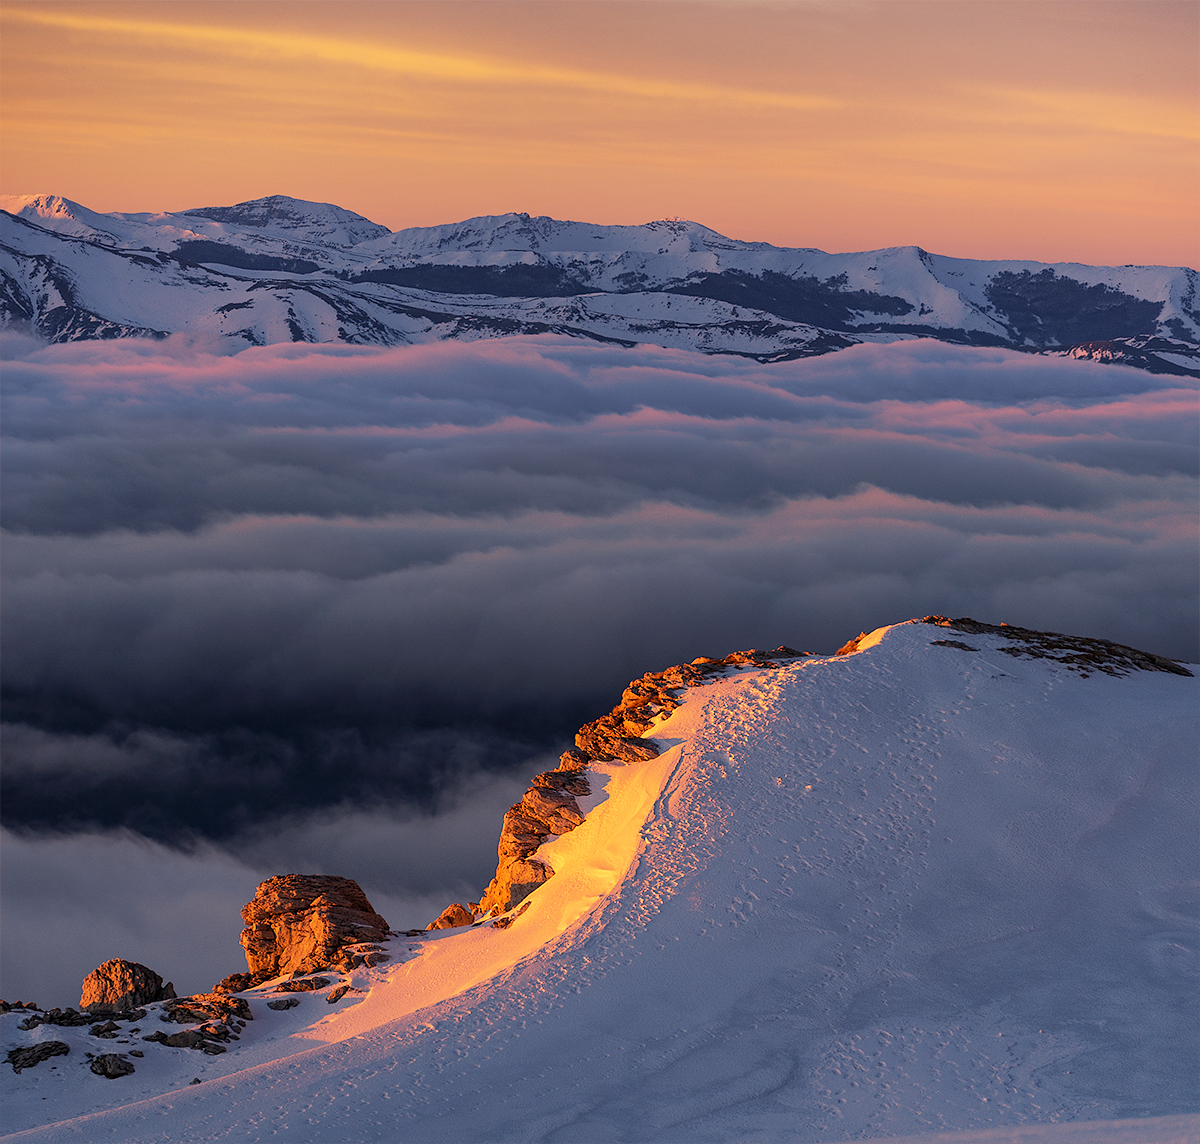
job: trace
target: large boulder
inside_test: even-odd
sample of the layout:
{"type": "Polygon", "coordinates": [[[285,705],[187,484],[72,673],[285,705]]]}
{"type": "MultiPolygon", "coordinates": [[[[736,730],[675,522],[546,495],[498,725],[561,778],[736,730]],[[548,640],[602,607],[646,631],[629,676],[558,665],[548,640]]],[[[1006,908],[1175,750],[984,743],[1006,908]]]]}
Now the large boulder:
{"type": "Polygon", "coordinates": [[[318,875],[287,875],[270,878],[258,887],[254,899],[241,910],[245,926],[240,939],[246,955],[250,973],[256,984],[283,975],[311,973],[319,969],[353,964],[353,954],[344,947],[385,940],[390,932],[388,923],[376,913],[358,884],[347,878],[318,875]]]}
{"type": "Polygon", "coordinates": [[[135,1009],[149,1003],[170,999],[176,996],[172,982],[164,984],[162,977],[144,965],[120,958],[109,960],[91,972],[84,980],[82,986],[80,1008],[91,1013],[112,1013],[135,1009]]]}

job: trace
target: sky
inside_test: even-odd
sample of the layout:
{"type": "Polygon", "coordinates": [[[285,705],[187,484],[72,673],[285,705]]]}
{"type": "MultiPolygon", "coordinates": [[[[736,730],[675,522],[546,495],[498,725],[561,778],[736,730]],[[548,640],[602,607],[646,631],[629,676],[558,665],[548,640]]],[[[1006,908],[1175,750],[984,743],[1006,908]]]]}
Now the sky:
{"type": "Polygon", "coordinates": [[[913,244],[950,256],[1200,266],[1198,8],[1195,3],[1070,0],[820,0],[764,3],[732,2],[281,2],[5,3],[0,44],[3,162],[0,193],[58,193],[99,211],[179,210],[279,194],[336,203],[396,229],[512,210],[608,224],[683,216],[737,238],[840,251],[913,244]]]}

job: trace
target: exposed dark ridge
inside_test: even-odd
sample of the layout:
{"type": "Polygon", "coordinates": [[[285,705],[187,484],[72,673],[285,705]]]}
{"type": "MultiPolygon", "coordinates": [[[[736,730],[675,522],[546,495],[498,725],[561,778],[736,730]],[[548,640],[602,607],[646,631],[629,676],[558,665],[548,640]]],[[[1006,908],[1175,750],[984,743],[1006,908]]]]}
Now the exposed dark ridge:
{"type": "Polygon", "coordinates": [[[489,266],[462,266],[429,263],[406,267],[390,267],[362,272],[350,278],[351,283],[376,282],[449,294],[483,294],[501,297],[561,297],[593,292],[594,288],[562,268],[545,264],[517,264],[503,267],[489,266]]]}
{"type": "Polygon", "coordinates": [[[774,271],[766,271],[756,274],[735,270],[698,274],[682,282],[663,286],[662,292],[710,298],[741,306],[762,310],[790,320],[837,330],[852,330],[851,321],[863,314],[907,315],[915,308],[903,298],[867,291],[846,289],[847,275],[843,274],[823,280],[810,276],[793,277],[774,271]]]}
{"type": "Polygon", "coordinates": [[[985,291],[988,300],[1004,318],[1019,340],[1028,340],[1039,346],[1074,344],[1099,339],[1133,336],[1155,332],[1163,303],[1138,298],[1106,284],[1089,285],[1072,278],[1057,275],[1054,269],[1048,268],[1034,274],[1029,271],[1002,271],[994,276],[985,291]]]}
{"type": "Polygon", "coordinates": [[[291,273],[306,274],[321,270],[321,266],[309,260],[254,254],[232,245],[209,240],[191,240],[179,243],[174,252],[179,258],[189,262],[222,265],[253,271],[278,271],[291,273]]]}

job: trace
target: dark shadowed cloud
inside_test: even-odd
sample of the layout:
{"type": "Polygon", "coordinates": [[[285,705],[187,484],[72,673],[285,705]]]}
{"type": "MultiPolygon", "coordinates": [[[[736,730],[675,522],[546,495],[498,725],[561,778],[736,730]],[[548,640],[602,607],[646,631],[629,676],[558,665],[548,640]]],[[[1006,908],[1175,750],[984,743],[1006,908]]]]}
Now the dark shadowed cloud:
{"type": "Polygon", "coordinates": [[[781,643],[828,653],[860,630],[934,611],[1107,638],[1196,660],[1196,383],[1113,366],[922,342],[859,347],[821,358],[771,365],[648,347],[628,350],[547,337],[388,349],[292,345],[242,351],[191,341],[5,345],[4,551],[5,819],[31,854],[31,829],[58,831],[53,846],[191,846],[191,862],[228,861],[263,877],[315,856],[332,856],[403,901],[486,878],[500,823],[473,819],[470,871],[447,856],[448,808],[468,792],[522,779],[567,745],[576,726],[608,709],[630,677],[700,655],[781,643]],[[441,875],[429,874],[396,839],[423,822],[441,875]],[[376,858],[337,845],[349,822],[376,858]]]}

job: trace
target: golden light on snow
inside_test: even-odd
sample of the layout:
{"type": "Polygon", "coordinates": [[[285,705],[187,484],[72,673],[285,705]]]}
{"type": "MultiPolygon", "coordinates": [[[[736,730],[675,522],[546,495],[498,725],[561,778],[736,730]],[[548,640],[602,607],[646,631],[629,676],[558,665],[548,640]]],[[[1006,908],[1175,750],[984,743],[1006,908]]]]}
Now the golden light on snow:
{"type": "Polygon", "coordinates": [[[910,243],[961,256],[1174,264],[1199,262],[1193,218],[1198,175],[1194,8],[1185,4],[1076,2],[821,4],[427,3],[16,3],[3,9],[4,193],[54,191],[102,210],[178,209],[280,193],[341,204],[395,228],[515,210],[612,224],[678,215],[739,237],[840,251],[910,243]]]}

